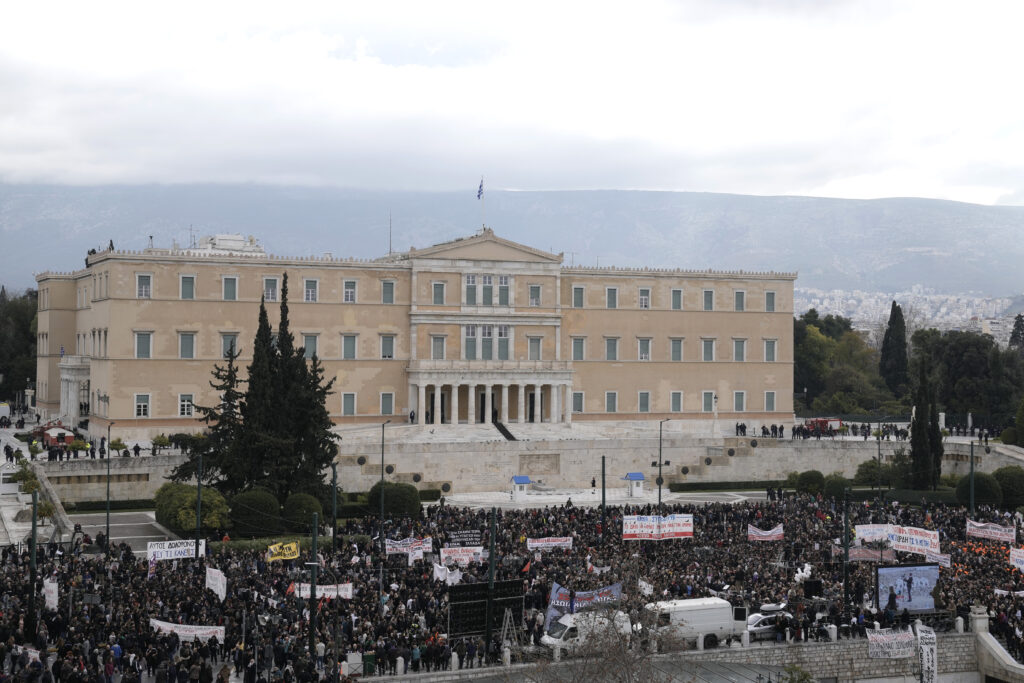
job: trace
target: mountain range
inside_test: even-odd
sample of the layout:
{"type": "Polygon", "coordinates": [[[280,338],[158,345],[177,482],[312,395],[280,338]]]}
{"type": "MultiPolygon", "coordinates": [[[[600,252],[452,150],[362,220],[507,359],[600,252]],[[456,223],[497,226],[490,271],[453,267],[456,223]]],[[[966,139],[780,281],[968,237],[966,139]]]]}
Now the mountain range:
{"type": "Polygon", "coordinates": [[[88,248],[104,249],[111,239],[118,249],[143,249],[152,239],[155,246],[188,245],[192,238],[215,233],[254,235],[272,254],[305,256],[330,252],[335,256],[376,257],[387,253],[390,241],[396,251],[422,247],[476,232],[483,222],[500,236],[564,255],[566,264],[667,267],[693,269],[798,271],[798,286],[828,289],[897,292],[918,284],[941,293],[1010,296],[1024,292],[1024,281],[1018,269],[1024,260],[1024,207],[979,205],[919,198],[865,200],[679,192],[601,190],[587,191],[488,191],[478,201],[475,185],[462,192],[391,192],[328,188],[246,185],[138,185],[70,186],[0,184],[0,229],[6,254],[0,281],[12,290],[34,286],[33,273],[47,270],[68,271],[82,267],[88,248]]]}

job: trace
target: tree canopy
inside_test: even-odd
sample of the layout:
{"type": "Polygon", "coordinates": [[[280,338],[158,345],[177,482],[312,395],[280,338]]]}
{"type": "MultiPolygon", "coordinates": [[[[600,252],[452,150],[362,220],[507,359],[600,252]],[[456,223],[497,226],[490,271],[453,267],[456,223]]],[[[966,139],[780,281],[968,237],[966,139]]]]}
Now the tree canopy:
{"type": "Polygon", "coordinates": [[[895,396],[899,397],[904,393],[909,382],[906,326],[902,309],[894,300],[891,306],[890,314],[881,349],[879,370],[889,389],[895,396]]]}

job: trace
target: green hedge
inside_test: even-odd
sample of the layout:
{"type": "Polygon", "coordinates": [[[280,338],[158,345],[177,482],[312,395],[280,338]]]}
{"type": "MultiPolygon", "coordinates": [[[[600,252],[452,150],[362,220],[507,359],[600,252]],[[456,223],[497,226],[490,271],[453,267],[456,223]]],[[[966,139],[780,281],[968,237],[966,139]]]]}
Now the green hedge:
{"type": "Polygon", "coordinates": [[[800,473],[797,482],[797,491],[803,493],[808,493],[814,495],[823,491],[825,483],[825,477],[819,470],[809,470],[800,473]]]}
{"type": "Polygon", "coordinates": [[[902,504],[915,505],[919,505],[923,499],[927,503],[938,503],[956,505],[957,501],[956,491],[952,489],[941,489],[934,491],[928,490],[894,489],[886,492],[886,499],[891,501],[895,500],[902,504]]]}
{"type": "Polygon", "coordinates": [[[280,506],[274,495],[265,489],[256,488],[251,490],[240,493],[233,497],[230,503],[232,521],[234,525],[234,532],[240,537],[256,537],[279,534],[282,523],[280,512],[280,506]]]}
{"type": "MultiPolygon", "coordinates": [[[[1002,489],[997,479],[991,474],[975,472],[974,477],[975,504],[984,504],[1001,505],[1003,496],[1002,489]]],[[[956,489],[956,499],[963,505],[969,505],[971,476],[966,476],[961,479],[956,489]]]]}
{"type": "Polygon", "coordinates": [[[349,519],[360,518],[375,514],[379,516],[379,507],[375,510],[369,506],[367,502],[345,502],[338,505],[338,519],[349,519]]]}
{"type": "MultiPolygon", "coordinates": [[[[143,509],[147,510],[155,508],[155,501],[152,499],[130,499],[126,500],[110,500],[110,510],[143,509]]],[[[75,503],[65,503],[66,512],[105,511],[107,504],[105,500],[100,501],[82,501],[75,503]]]]}
{"type": "Polygon", "coordinates": [[[314,512],[318,515],[320,520],[324,519],[322,505],[314,496],[304,493],[293,493],[286,499],[283,510],[283,517],[289,531],[300,532],[311,528],[314,512]]]}
{"type": "MultiPolygon", "coordinates": [[[[218,541],[210,544],[211,552],[219,552],[223,549],[242,551],[266,551],[267,547],[275,543],[299,541],[301,550],[311,550],[312,540],[310,536],[287,535],[276,536],[261,538],[233,540],[226,542],[218,541]]],[[[353,543],[364,545],[370,542],[369,535],[351,535],[339,534],[338,539],[339,545],[349,546],[353,543]]],[[[329,549],[331,544],[330,536],[321,536],[318,540],[318,550],[329,549]]]]}
{"type": "MultiPolygon", "coordinates": [[[[421,514],[422,509],[418,491],[413,485],[400,483],[383,482],[383,504],[385,512],[393,516],[415,516],[421,514]]],[[[382,482],[377,482],[371,489],[368,496],[369,507],[380,510],[381,500],[382,482]]]]}
{"type": "Polygon", "coordinates": [[[775,488],[785,485],[785,480],[761,480],[755,481],[715,482],[671,482],[667,485],[670,492],[724,491],[759,490],[765,490],[768,486],[775,488]]]}
{"type": "Polygon", "coordinates": [[[424,489],[419,491],[419,497],[421,502],[427,502],[438,501],[441,496],[441,489],[424,489]]]}

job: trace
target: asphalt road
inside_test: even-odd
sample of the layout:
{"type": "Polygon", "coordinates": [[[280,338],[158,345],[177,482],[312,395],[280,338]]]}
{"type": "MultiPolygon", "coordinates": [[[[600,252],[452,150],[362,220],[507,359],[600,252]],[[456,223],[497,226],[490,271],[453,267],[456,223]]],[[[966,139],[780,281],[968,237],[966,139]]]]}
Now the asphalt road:
{"type": "MultiPolygon", "coordinates": [[[[151,541],[172,540],[178,538],[156,523],[154,511],[139,511],[135,512],[110,512],[110,530],[112,543],[127,542],[137,554],[146,552],[146,544],[151,541]]],[[[106,532],[106,512],[91,512],[70,515],[72,522],[81,524],[84,532],[95,538],[98,532],[106,532]]]]}

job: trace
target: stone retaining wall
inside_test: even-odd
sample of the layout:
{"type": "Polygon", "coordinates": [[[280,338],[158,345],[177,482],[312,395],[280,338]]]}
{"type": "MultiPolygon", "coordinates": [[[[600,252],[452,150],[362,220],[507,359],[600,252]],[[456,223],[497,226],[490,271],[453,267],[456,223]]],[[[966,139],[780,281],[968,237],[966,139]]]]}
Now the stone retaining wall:
{"type": "MultiPolygon", "coordinates": [[[[157,489],[166,482],[169,475],[178,464],[184,462],[184,456],[176,455],[117,458],[110,459],[110,500],[152,499],[157,489]]],[[[51,486],[65,504],[86,501],[97,501],[106,500],[107,482],[107,460],[79,459],[70,461],[37,463],[36,467],[45,472],[51,486]]]]}

